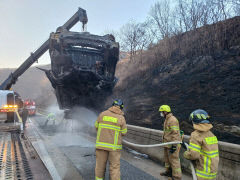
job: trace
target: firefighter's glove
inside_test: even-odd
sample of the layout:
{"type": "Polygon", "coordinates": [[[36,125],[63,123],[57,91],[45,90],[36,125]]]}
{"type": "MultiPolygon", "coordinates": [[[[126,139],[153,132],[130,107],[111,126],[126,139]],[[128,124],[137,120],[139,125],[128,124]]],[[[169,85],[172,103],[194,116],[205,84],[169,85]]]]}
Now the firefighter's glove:
{"type": "Polygon", "coordinates": [[[173,154],[176,150],[177,148],[174,144],[170,149],[170,153],[173,154]]]}
{"type": "Polygon", "coordinates": [[[181,145],[183,148],[187,150],[187,147],[185,143],[183,142],[182,141],[181,145]]]}

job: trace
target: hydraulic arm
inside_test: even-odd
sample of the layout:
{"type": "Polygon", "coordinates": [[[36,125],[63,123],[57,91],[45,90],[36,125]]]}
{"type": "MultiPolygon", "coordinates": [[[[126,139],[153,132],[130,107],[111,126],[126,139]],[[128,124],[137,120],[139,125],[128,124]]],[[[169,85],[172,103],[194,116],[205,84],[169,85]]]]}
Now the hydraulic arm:
{"type": "MultiPolygon", "coordinates": [[[[49,49],[49,39],[48,39],[34,52],[21,64],[19,68],[18,68],[12,73],[9,76],[0,86],[0,90],[9,90],[13,84],[15,84],[18,78],[35,62],[49,49]]],[[[87,15],[85,10],[81,8],[79,8],[77,12],[62,26],[61,27],[61,28],[69,30],[79,21],[82,22],[83,26],[83,29],[88,20],[87,15]]]]}

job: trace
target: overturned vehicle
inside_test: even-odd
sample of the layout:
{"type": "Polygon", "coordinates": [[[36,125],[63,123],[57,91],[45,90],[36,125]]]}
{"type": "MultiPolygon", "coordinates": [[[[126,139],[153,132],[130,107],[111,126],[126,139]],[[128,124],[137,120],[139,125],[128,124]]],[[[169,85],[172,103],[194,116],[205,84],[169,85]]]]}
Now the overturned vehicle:
{"type": "Polygon", "coordinates": [[[93,106],[99,98],[104,100],[116,83],[115,72],[116,65],[119,57],[119,44],[115,40],[114,36],[110,35],[100,36],[94,35],[84,31],[86,25],[88,21],[86,10],[79,8],[77,12],[61,26],[60,26],[55,33],[51,33],[50,38],[45,41],[36,51],[32,52],[28,58],[0,84],[0,90],[10,90],[13,84],[15,84],[20,76],[48,50],[49,50],[51,61],[51,69],[47,70],[39,68],[45,72],[55,90],[56,95],[60,109],[72,109],[72,107],[82,105],[93,106]],[[69,30],[78,22],[82,23],[83,32],[73,32],[69,30]]]}
{"type": "Polygon", "coordinates": [[[105,92],[110,92],[116,83],[115,70],[119,55],[119,44],[115,40],[114,35],[109,35],[101,36],[93,35],[87,32],[71,32],[66,29],[58,28],[57,32],[50,35],[49,50],[51,61],[51,70],[45,72],[52,85],[55,90],[59,106],[62,109],[70,109],[75,106],[80,105],[92,105],[98,96],[104,95],[105,92]]]}
{"type": "Polygon", "coordinates": [[[51,62],[51,70],[46,70],[39,68],[45,72],[55,91],[56,96],[60,109],[71,109],[75,106],[87,106],[94,107],[96,101],[102,98],[103,101],[105,96],[109,94],[116,83],[115,70],[117,62],[119,58],[119,43],[116,42],[114,36],[110,34],[103,36],[94,35],[84,31],[88,20],[86,11],[80,7],[79,9],[64,25],[57,28],[56,33],[51,33],[50,37],[36,52],[31,55],[30,59],[36,60],[39,57],[48,49],[50,54],[51,62]],[[82,22],[82,32],[73,32],[69,30],[79,21],[82,22]]]}

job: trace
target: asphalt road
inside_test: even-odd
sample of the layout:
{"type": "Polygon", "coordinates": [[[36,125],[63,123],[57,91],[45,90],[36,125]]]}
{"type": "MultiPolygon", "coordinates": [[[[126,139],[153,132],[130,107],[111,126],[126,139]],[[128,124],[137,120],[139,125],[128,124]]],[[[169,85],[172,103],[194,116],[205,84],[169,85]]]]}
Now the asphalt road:
{"type": "MultiPolygon", "coordinates": [[[[80,175],[86,180],[94,180],[95,178],[94,174],[95,162],[95,145],[93,139],[89,136],[91,129],[86,123],[81,123],[75,120],[65,120],[47,121],[45,116],[41,115],[37,115],[30,118],[30,120],[27,124],[27,134],[33,138],[34,134],[38,133],[37,137],[34,138],[40,138],[40,145],[37,145],[43,147],[39,150],[44,152],[42,156],[45,158],[45,163],[49,165],[49,167],[55,175],[56,179],[70,179],[80,179],[80,175]],[[73,175],[75,172],[75,176],[73,175]]],[[[121,159],[121,179],[128,180],[156,180],[158,179],[147,173],[142,169],[136,167],[130,163],[126,159],[121,159]]],[[[106,173],[106,180],[110,179],[108,173],[106,173]]],[[[133,154],[133,161],[137,161],[133,154]]]]}

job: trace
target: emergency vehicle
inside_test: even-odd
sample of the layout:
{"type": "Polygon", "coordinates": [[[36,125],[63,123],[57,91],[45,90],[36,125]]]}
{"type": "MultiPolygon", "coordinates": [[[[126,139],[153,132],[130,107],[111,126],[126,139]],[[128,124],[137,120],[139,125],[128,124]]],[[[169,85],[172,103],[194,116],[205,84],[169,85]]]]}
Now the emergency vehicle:
{"type": "Polygon", "coordinates": [[[14,120],[14,113],[18,108],[19,100],[15,98],[18,97],[18,96],[14,91],[6,90],[0,90],[0,122],[13,122],[14,120]]]}
{"type": "Polygon", "coordinates": [[[36,114],[36,103],[32,100],[28,99],[24,101],[24,107],[28,110],[28,114],[33,116],[34,115],[36,114]]]}

